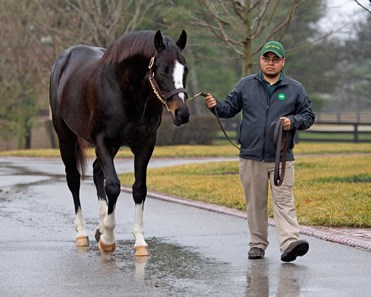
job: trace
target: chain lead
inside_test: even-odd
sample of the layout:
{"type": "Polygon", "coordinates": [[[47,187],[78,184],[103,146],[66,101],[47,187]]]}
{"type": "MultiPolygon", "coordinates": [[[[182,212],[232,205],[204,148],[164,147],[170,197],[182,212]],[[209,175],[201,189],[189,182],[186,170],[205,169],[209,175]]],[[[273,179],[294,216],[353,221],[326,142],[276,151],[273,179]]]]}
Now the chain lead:
{"type": "Polygon", "coordinates": [[[197,93],[193,96],[189,98],[188,98],[187,102],[188,101],[192,100],[199,96],[201,96],[206,97],[208,94],[204,92],[200,92],[198,93],[197,93]]]}

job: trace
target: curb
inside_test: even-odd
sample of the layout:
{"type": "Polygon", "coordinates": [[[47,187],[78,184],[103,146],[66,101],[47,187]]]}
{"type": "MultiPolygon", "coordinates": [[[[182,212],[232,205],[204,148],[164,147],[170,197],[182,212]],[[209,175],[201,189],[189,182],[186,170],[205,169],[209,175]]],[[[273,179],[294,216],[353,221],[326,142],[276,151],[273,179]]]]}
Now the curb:
{"type": "MultiPolygon", "coordinates": [[[[232,216],[244,219],[247,219],[247,213],[243,211],[238,210],[217,205],[181,198],[176,197],[152,192],[148,192],[147,197],[169,202],[176,203],[184,205],[201,209],[232,216]]],[[[371,252],[371,243],[361,241],[348,238],[345,238],[331,234],[321,231],[319,231],[314,228],[301,226],[300,233],[306,235],[318,238],[324,240],[345,245],[360,249],[371,252]]],[[[121,186],[121,191],[128,193],[132,193],[132,189],[128,187],[121,186]]],[[[275,224],[272,219],[268,219],[268,225],[275,228],[275,224]]]]}

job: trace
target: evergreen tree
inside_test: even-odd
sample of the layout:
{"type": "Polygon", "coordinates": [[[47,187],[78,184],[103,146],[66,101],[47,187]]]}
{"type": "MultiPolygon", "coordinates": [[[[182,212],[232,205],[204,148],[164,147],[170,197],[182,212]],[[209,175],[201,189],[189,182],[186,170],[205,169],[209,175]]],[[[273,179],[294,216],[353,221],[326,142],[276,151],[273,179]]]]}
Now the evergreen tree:
{"type": "Polygon", "coordinates": [[[336,111],[350,110],[359,111],[367,109],[371,110],[370,92],[371,94],[371,37],[370,33],[371,19],[371,14],[368,14],[366,20],[361,21],[353,26],[355,32],[355,36],[345,41],[337,53],[339,56],[340,60],[337,66],[337,72],[338,76],[336,88],[335,98],[338,102],[334,102],[337,110],[336,111]]]}

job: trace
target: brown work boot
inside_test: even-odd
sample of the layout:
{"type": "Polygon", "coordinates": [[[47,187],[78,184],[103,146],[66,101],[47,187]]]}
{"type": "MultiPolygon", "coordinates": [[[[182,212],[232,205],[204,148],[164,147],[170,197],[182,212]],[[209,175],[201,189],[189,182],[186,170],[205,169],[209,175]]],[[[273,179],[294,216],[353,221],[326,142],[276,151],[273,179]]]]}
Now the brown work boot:
{"type": "Polygon", "coordinates": [[[262,249],[257,247],[253,247],[249,250],[248,255],[248,259],[262,259],[264,257],[265,253],[266,252],[262,249]]]}
{"type": "Polygon", "coordinates": [[[292,242],[281,256],[281,260],[285,262],[291,262],[295,260],[298,256],[302,256],[306,254],[307,253],[309,249],[309,245],[307,241],[303,240],[297,240],[299,241],[292,242]]]}

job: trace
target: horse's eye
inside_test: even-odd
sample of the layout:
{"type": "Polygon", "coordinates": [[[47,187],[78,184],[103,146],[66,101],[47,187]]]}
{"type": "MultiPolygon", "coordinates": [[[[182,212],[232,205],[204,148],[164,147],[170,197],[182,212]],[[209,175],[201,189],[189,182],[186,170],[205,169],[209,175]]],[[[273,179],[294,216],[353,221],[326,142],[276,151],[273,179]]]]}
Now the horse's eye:
{"type": "Polygon", "coordinates": [[[158,70],[158,74],[161,76],[166,76],[168,72],[168,67],[159,67],[158,70]]]}

